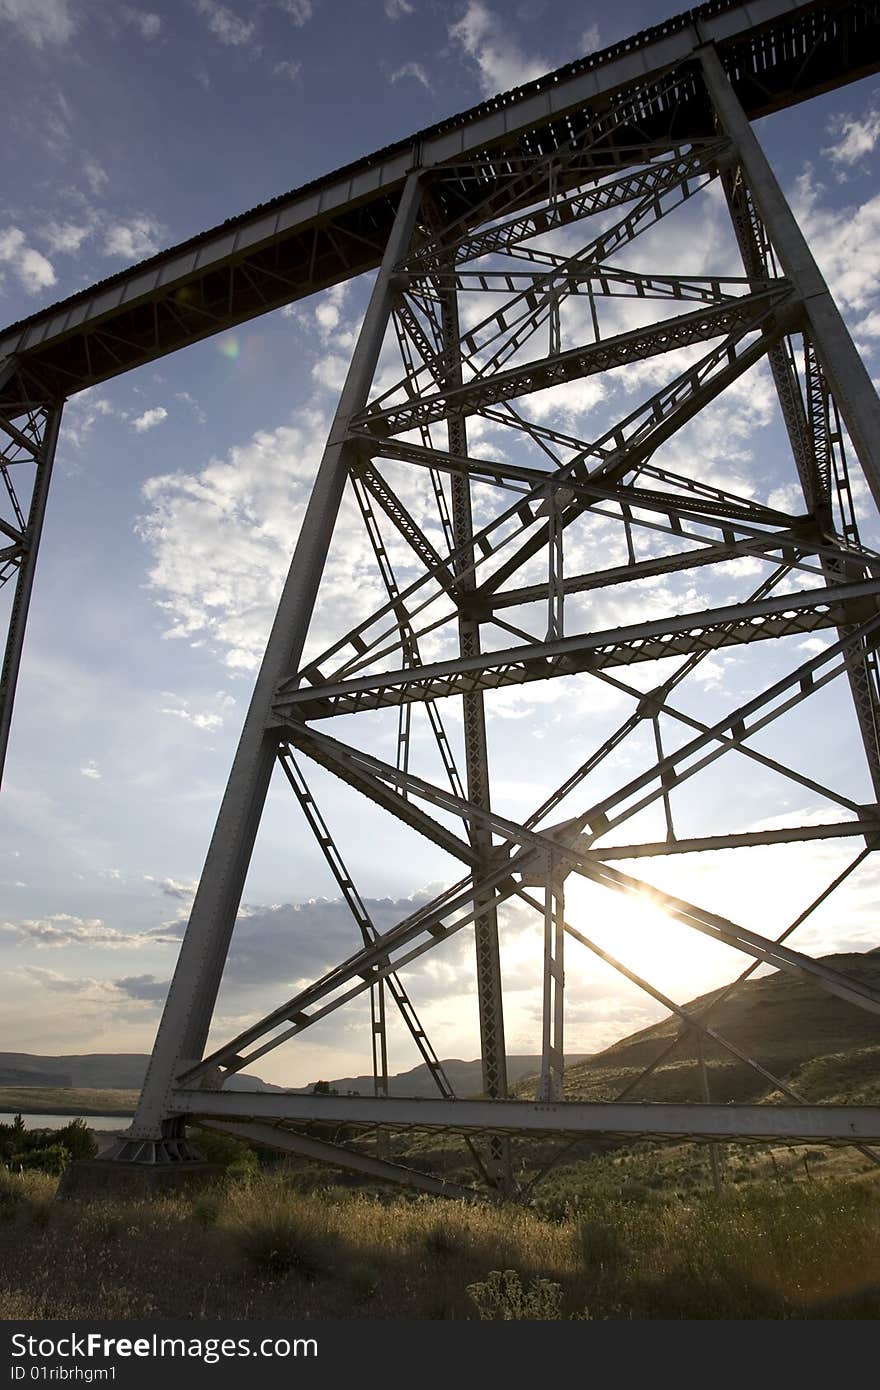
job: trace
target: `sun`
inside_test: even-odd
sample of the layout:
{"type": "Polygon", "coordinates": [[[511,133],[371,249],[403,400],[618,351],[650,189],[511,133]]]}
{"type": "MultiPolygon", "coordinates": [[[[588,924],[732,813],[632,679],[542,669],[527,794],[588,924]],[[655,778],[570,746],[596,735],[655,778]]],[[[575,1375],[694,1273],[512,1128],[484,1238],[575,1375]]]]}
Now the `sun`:
{"type": "MultiPolygon", "coordinates": [[[[623,895],[571,875],[566,884],[566,920],[578,931],[678,1004],[715,988],[735,977],[748,961],[739,953],[674,920],[646,894],[623,895]]],[[[566,939],[566,979],[573,992],[579,977],[594,981],[614,975],[608,982],[615,990],[638,989],[571,936],[566,939]]]]}

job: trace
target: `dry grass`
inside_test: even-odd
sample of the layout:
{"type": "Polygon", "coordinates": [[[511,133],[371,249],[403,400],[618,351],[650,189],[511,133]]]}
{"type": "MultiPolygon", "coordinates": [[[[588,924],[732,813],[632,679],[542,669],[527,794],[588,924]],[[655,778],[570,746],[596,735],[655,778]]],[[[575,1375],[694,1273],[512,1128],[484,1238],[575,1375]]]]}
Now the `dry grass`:
{"type": "Polygon", "coordinates": [[[14,1113],[19,1111],[26,1114],[93,1115],[129,1117],[133,1115],[139,1095],[137,1090],[78,1088],[35,1086],[0,1086],[0,1112],[14,1113]]]}
{"type": "Polygon", "coordinates": [[[528,1208],[496,1208],[425,1198],[382,1198],[331,1187],[317,1193],[296,1192],[285,1173],[276,1171],[193,1195],[146,1202],[52,1203],[55,1180],[39,1173],[0,1176],[0,1318],[144,1317],[252,1317],[440,1319],[492,1317],[692,1318],[875,1317],[880,1313],[880,1199],[877,1182],[809,1182],[781,1187],[767,1184],[727,1189],[719,1200],[706,1196],[637,1202],[599,1197],[554,1221],[528,1208]]]}

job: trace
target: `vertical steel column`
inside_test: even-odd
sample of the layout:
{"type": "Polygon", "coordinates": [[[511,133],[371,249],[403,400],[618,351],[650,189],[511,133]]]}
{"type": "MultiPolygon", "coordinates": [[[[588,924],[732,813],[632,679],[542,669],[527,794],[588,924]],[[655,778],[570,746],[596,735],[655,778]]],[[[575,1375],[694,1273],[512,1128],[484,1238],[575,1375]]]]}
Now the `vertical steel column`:
{"type": "Polygon", "coordinates": [[[809,331],[823,369],[836,398],[874,499],[880,509],[880,400],[837,307],[747,117],[713,47],[705,44],[698,51],[705,81],[720,126],[733,145],[780,264],[802,300],[809,331]]]}
{"type": "Polygon", "coordinates": [[[545,891],[543,974],[542,1049],[542,1065],[535,1099],[544,1102],[562,1101],[564,1097],[564,874],[560,872],[559,866],[551,861],[548,866],[545,891]]]}
{"type": "MultiPolygon", "coordinates": [[[[506,1098],[508,1090],[497,914],[493,891],[480,895],[480,872],[487,872],[493,842],[490,830],[483,826],[472,826],[469,838],[480,855],[480,864],[474,873],[475,940],[483,1090],[491,1098],[506,1098]]],[[[484,702],[481,690],[462,696],[466,774],[468,800],[481,809],[490,810],[490,791],[484,702]]],[[[453,538],[459,557],[455,566],[460,599],[475,588],[472,511],[469,478],[454,473],[451,485],[453,538]]],[[[453,289],[441,292],[441,326],[444,364],[443,381],[451,388],[463,384],[457,292],[453,289]]],[[[496,1137],[491,1141],[492,1169],[501,1188],[508,1191],[512,1185],[509,1140],[496,1137]]],[[[458,624],[461,657],[477,656],[481,650],[479,622],[460,610],[458,624]]],[[[459,458],[467,455],[467,434],[464,414],[456,410],[447,417],[448,451],[459,458]]]]}
{"type": "Polygon", "coordinates": [[[564,524],[561,516],[562,506],[558,495],[559,489],[550,487],[547,494],[548,556],[548,624],[546,641],[552,641],[564,637],[564,524]]]}
{"type": "MultiPolygon", "coordinates": [[[[712,47],[699,50],[705,78],[719,121],[731,139],[744,181],[740,186],[728,170],[721,176],[744,268],[751,277],[771,275],[770,246],[800,295],[807,323],[805,354],[815,351],[822,363],[835,360],[838,379],[849,380],[852,397],[848,414],[843,399],[839,403],[873,494],[880,507],[880,402],[838,310],[748,120],[712,47]],[[864,455],[857,443],[857,431],[868,444],[864,455]]],[[[782,342],[769,349],[768,360],[807,506],[825,539],[833,539],[831,480],[818,457],[789,344],[782,342]]],[[[864,662],[850,667],[847,674],[875,796],[880,800],[880,744],[876,698],[870,672],[864,662]]],[[[846,573],[848,561],[842,554],[839,565],[823,558],[822,570],[832,582],[846,573]]],[[[835,380],[826,369],[828,381],[835,380]]],[[[846,628],[837,629],[845,637],[846,628]]]]}
{"type": "MultiPolygon", "coordinates": [[[[791,347],[791,340],[784,339],[768,349],[767,357],[808,510],[824,524],[830,523],[828,499],[824,496],[791,347]]],[[[754,279],[770,278],[773,274],[770,251],[766,243],[766,233],[753,202],[750,189],[743,180],[739,165],[722,170],[721,180],[745,272],[754,279]]]]}
{"type": "Polygon", "coordinates": [[[48,406],[42,440],[36,459],[36,469],[30,506],[22,544],[23,553],[16,583],[0,679],[0,781],[2,777],[9,738],[13,707],[38,554],[60,426],[63,402],[56,402],[48,406]]]}
{"type": "Polygon", "coordinates": [[[419,208],[419,174],[414,170],[407,179],[307,507],[209,849],[157,1036],[131,1133],[133,1137],[155,1137],[168,1119],[167,1094],[178,1070],[201,1059],[278,746],[278,738],[270,729],[272,703],[279,683],[297,671],[353,453],[348,438],[350,419],[366,405],[392,306],[391,274],[409,247],[419,208]]]}

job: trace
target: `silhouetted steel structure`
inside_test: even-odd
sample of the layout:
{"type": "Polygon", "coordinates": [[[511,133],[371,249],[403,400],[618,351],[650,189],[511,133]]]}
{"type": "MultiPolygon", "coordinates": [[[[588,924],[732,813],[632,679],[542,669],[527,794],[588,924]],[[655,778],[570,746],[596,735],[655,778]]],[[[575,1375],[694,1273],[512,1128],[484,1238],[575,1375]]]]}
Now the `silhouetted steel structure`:
{"type": "Polygon", "coordinates": [[[660,903],[670,917],[751,957],[741,980],[764,962],[880,1014],[878,993],[784,944],[785,939],[878,844],[880,557],[860,541],[847,458],[854,453],[875,502],[880,503],[880,402],[749,122],[880,67],[878,3],[723,2],[703,6],[478,107],[202,235],[14,327],[2,336],[3,475],[13,506],[2,557],[18,584],[3,679],[5,741],[61,404],[71,393],[363,271],[378,269],[218,817],[133,1128],[114,1154],[118,1162],[190,1163],[183,1125],[193,1115],[261,1142],[437,1192],[454,1189],[351,1142],[338,1146],[307,1126],[455,1129],[466,1136],[481,1176],[502,1192],[512,1189],[508,1136],[535,1132],[871,1142],[880,1139],[880,1108],[814,1106],[712,1028],[617,961],[566,920],[565,885],[570,875],[660,903]],[[360,935],[359,950],[207,1057],[208,1029],[271,776],[278,765],[319,844],[360,935]],[[681,1017],[681,1031],[724,1048],[787,1097],[782,1106],[669,1105],[619,1100],[601,1105],[563,1101],[564,947],[577,939],[681,1017]],[[493,810],[486,727],[495,691],[585,672],[633,698],[633,713],[522,823],[493,810]],[[775,941],[626,873],[616,861],[845,836],[864,843],[849,868],[775,941]],[[658,464],[656,451],[760,361],[768,362],[804,500],[794,513],[658,464]],[[461,863],[464,877],[389,931],[378,932],[306,781],[305,762],[317,763],[461,863]],[[359,996],[370,994],[375,1098],[228,1093],[222,1081],[359,996]],[[406,966],[459,931],[474,929],[484,1097],[457,1100],[402,980],[406,966]],[[679,836],[674,815],[679,788],[702,769],[728,754],[781,775],[840,809],[835,820],[763,830],[679,836]],[[753,737],[841,676],[848,683],[873,793],[863,805],[754,745],[753,737]],[[535,1102],[508,1101],[498,912],[506,902],[526,903],[544,918],[543,1068],[535,1102]],[[741,277],[632,271],[619,262],[634,241],[713,183],[721,183],[742,261],[741,277]],[[302,653],[346,486],[357,502],[386,599],[317,658],[302,653]],[[527,417],[530,394],[682,350],[665,384],[593,440],[527,417]],[[754,590],[710,610],[657,612],[614,626],[584,631],[578,596],[640,595],[639,583],[742,559],[762,574],[754,590]],[[701,722],[676,696],[712,652],[818,633],[825,641],[714,723],[701,722]],[[437,1086],[437,1102],[388,1097],[385,1012],[397,1007],[437,1086]],[[467,431],[474,419],[508,431],[529,449],[530,463],[473,456],[467,431]],[[422,708],[447,782],[440,786],[412,768],[411,715],[422,708]],[[566,562],[566,540],[599,520],[606,561],[589,570],[566,562]],[[654,749],[641,771],[607,780],[622,742],[646,728],[654,749]],[[610,301],[654,302],[662,317],[603,332],[610,301]],[[614,833],[651,805],[662,811],[664,838],[621,842],[614,833]],[[370,750],[371,731],[386,709],[398,720],[393,764],[370,750]],[[420,479],[437,512],[428,526],[389,478],[420,479]],[[377,391],[377,363],[389,327],[400,349],[400,378],[377,391]],[[406,583],[396,575],[387,536],[405,544],[419,573],[406,583]],[[36,475],[27,516],[12,484],[24,464],[36,475]],[[647,690],[626,668],[669,659],[647,690]],[[460,700],[461,738],[446,734],[444,707],[460,700]],[[576,794],[583,809],[559,818],[559,807],[576,794]]]}

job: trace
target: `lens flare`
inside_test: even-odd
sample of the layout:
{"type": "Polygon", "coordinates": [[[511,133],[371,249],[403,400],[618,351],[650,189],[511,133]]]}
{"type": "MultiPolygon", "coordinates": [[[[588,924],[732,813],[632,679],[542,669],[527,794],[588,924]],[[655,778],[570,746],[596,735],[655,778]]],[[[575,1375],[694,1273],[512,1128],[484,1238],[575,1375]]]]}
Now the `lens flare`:
{"type": "Polygon", "coordinates": [[[233,334],[222,337],[218,341],[217,346],[220,353],[225,357],[231,360],[236,360],[240,355],[241,349],[241,345],[237,336],[233,334]]]}

